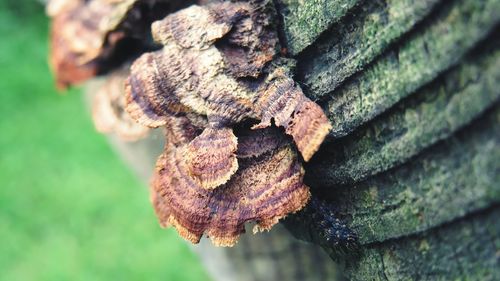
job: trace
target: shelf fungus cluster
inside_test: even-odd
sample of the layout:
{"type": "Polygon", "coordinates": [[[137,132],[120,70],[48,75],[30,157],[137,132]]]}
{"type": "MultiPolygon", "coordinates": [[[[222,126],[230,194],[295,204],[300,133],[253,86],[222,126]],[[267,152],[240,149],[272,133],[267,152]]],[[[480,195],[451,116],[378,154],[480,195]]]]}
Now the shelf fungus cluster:
{"type": "MultiPolygon", "coordinates": [[[[172,226],[187,240],[197,243],[204,234],[210,237],[214,244],[222,246],[233,246],[249,221],[255,223],[254,232],[268,230],[282,218],[303,208],[310,198],[309,188],[303,183],[304,171],[301,160],[309,161],[324,140],[331,127],[321,108],[306,97],[292,78],[288,60],[278,56],[279,43],[273,20],[274,11],[268,1],[255,0],[251,1],[211,1],[207,4],[189,6],[152,23],[152,37],[159,47],[153,51],[145,52],[132,63],[124,88],[125,95],[110,95],[111,91],[101,94],[96,106],[99,117],[109,115],[110,122],[101,122],[104,128],[116,120],[132,120],[145,127],[166,129],[166,143],[164,151],[158,160],[152,182],[151,199],[162,226],[172,226]],[[123,108],[130,115],[125,118],[115,107],[123,108]]],[[[95,58],[95,52],[80,57],[84,64],[95,58]]],[[[111,36],[107,36],[108,44],[94,44],[98,49],[109,45],[111,36]]],[[[53,36],[61,31],[56,27],[53,36]]]]}
{"type": "Polygon", "coordinates": [[[183,237],[196,243],[205,232],[216,245],[233,245],[244,230],[244,222],[256,221],[255,231],[269,229],[281,218],[304,207],[309,198],[309,191],[302,181],[304,172],[294,147],[296,146],[306,161],[310,159],[328,133],[330,126],[320,107],[305,97],[276,58],[277,38],[267,13],[250,2],[224,2],[203,6],[191,6],[152,24],[153,38],[164,46],[161,50],[144,54],[133,63],[126,87],[127,110],[133,118],[142,124],[150,127],[167,126],[167,143],[165,151],[158,161],[152,189],[152,202],[163,226],[173,225],[183,237]],[[284,135],[281,130],[272,125],[272,121],[292,137],[295,144],[284,135]]]}

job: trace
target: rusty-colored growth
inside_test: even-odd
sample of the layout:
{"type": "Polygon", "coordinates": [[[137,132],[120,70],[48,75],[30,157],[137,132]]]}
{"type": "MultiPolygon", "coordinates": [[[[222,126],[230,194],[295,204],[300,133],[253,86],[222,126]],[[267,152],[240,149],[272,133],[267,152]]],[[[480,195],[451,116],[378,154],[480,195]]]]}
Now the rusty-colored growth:
{"type": "Polygon", "coordinates": [[[222,128],[220,129],[206,128],[203,133],[192,140],[183,151],[184,158],[188,169],[189,175],[199,183],[203,188],[212,189],[217,187],[227,182],[238,169],[238,162],[236,158],[237,143],[237,139],[230,128],[222,128]]]}
{"type": "Polygon", "coordinates": [[[77,84],[120,64],[123,56],[134,56],[134,53],[149,46],[149,23],[163,15],[170,9],[174,9],[189,3],[189,1],[169,0],[50,0],[47,6],[47,14],[53,18],[51,29],[51,46],[50,63],[55,75],[58,88],[63,89],[73,84],[77,84]],[[119,44],[125,42],[127,46],[122,53],[118,54],[119,44]]]}
{"type": "Polygon", "coordinates": [[[149,128],[135,122],[124,109],[125,105],[125,93],[124,83],[129,74],[129,70],[118,70],[109,75],[104,83],[97,91],[94,97],[92,109],[92,115],[95,127],[100,133],[113,133],[120,137],[122,140],[133,141],[146,137],[149,131],[149,128]]]}
{"type": "Polygon", "coordinates": [[[99,63],[98,58],[104,50],[105,44],[108,39],[107,34],[109,33],[109,41],[108,45],[113,45],[124,36],[123,32],[112,33],[118,24],[117,18],[123,18],[127,10],[126,5],[131,6],[134,0],[113,1],[97,0],[87,2],[83,0],[54,0],[49,2],[47,9],[49,15],[53,17],[51,36],[51,49],[50,62],[56,77],[56,83],[59,88],[65,88],[71,84],[82,82],[91,77],[96,75],[99,71],[99,63]],[[124,5],[122,9],[117,9],[115,5],[124,5]]]}
{"type": "Polygon", "coordinates": [[[127,92],[129,104],[128,110],[139,122],[152,127],[163,125],[168,115],[175,116],[176,112],[192,111],[207,117],[213,129],[228,127],[247,119],[261,120],[259,128],[270,126],[273,118],[277,125],[285,127],[287,133],[292,136],[304,159],[308,161],[316,151],[331,127],[320,107],[304,96],[301,90],[281,67],[269,68],[272,74],[266,73],[263,68],[276,56],[277,37],[270,25],[269,14],[261,13],[262,9],[249,2],[225,2],[202,6],[191,6],[152,24],[153,37],[164,46],[162,50],[144,55],[133,64],[127,92]]]}
{"type": "MultiPolygon", "coordinates": [[[[164,127],[166,132],[165,150],[158,160],[152,186],[151,199],[162,226],[175,226],[182,237],[196,244],[205,232],[216,245],[229,246],[234,244],[248,222],[255,222],[254,231],[268,230],[282,218],[303,208],[310,198],[309,188],[303,184],[304,172],[297,149],[305,161],[309,160],[317,150],[330,129],[330,124],[319,106],[307,98],[292,79],[288,68],[278,54],[279,46],[274,24],[272,1],[261,0],[246,1],[212,1],[202,6],[195,5],[172,14],[151,25],[153,39],[163,47],[157,51],[144,53],[132,64],[128,78],[123,82],[123,72],[112,75],[95,98],[94,117],[98,130],[106,132],[113,131],[128,138],[138,137],[146,127],[164,127]],[[122,111],[123,103],[130,118],[141,125],[132,124],[122,111]],[[125,96],[118,88],[123,85],[125,96]]],[[[134,8],[138,3],[163,1],[159,0],[54,0],[48,9],[53,17],[51,62],[61,87],[82,81],[103,71],[106,61],[120,42],[134,34],[124,23],[133,27],[134,18],[140,17],[140,12],[134,8]]]]}
{"type": "Polygon", "coordinates": [[[152,24],[153,38],[164,46],[161,50],[144,54],[133,63],[126,85],[126,109],[132,118],[145,126],[154,127],[165,126],[167,134],[165,151],[159,159],[152,186],[152,201],[162,226],[174,226],[183,238],[196,243],[205,232],[216,245],[232,246],[243,231],[245,222],[256,222],[255,230],[270,229],[281,218],[302,208],[309,200],[309,188],[303,184],[304,171],[292,142],[274,124],[285,128],[285,132],[291,135],[304,160],[308,161],[317,150],[330,129],[330,124],[320,107],[306,97],[290,76],[286,66],[281,66],[277,57],[278,43],[267,1],[249,1],[231,2],[227,1],[200,6],[191,6],[152,24]]]}
{"type": "Polygon", "coordinates": [[[237,135],[239,142],[237,154],[239,169],[229,181],[214,190],[205,189],[196,181],[191,179],[189,168],[184,160],[183,150],[202,128],[197,129],[185,116],[173,117],[169,121],[171,127],[167,129],[167,143],[165,151],[158,161],[157,168],[152,184],[152,203],[162,226],[174,226],[182,237],[194,243],[198,242],[204,233],[210,237],[215,245],[224,246],[231,246],[235,244],[240,234],[244,232],[244,223],[255,220],[254,231],[268,230],[282,218],[288,214],[302,209],[309,199],[309,189],[302,182],[304,172],[294,149],[276,128],[253,130],[246,128],[238,130],[237,135]],[[184,132],[181,136],[173,131],[184,132]]]}
{"type": "Polygon", "coordinates": [[[275,125],[284,127],[287,134],[292,136],[297,147],[301,153],[306,162],[314,155],[331,128],[327,118],[319,106],[305,96],[300,88],[296,86],[293,80],[282,73],[282,69],[278,68],[268,76],[269,81],[263,88],[256,100],[255,105],[258,110],[261,122],[252,128],[264,128],[270,126],[273,120],[275,125]]]}

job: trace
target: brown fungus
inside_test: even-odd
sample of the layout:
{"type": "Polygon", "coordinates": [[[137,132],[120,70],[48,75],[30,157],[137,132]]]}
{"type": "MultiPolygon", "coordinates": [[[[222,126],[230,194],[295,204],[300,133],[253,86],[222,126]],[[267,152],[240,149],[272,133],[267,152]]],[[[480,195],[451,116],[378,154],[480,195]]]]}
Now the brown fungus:
{"type": "MultiPolygon", "coordinates": [[[[98,130],[106,132],[112,131],[127,137],[140,135],[143,129],[130,122],[129,117],[143,126],[154,128],[164,126],[166,134],[165,150],[158,160],[151,186],[151,199],[162,226],[174,226],[182,237],[196,244],[205,233],[216,245],[227,246],[234,245],[248,222],[255,222],[254,231],[268,230],[282,218],[303,208],[310,198],[309,188],[303,183],[304,170],[299,155],[307,162],[318,149],[331,127],[320,107],[305,96],[279,57],[279,44],[273,20],[273,9],[269,0],[246,1],[212,1],[202,6],[195,5],[172,14],[152,24],[152,36],[162,49],[145,53],[132,64],[128,77],[123,84],[123,72],[113,73],[96,97],[93,114],[98,130]],[[125,97],[117,87],[124,84],[125,97]],[[123,114],[123,102],[128,116],[123,114]]],[[[146,22],[137,6],[142,3],[173,2],[188,3],[192,1],[158,0],[53,0],[47,9],[53,18],[51,62],[61,87],[80,82],[103,72],[121,42],[137,35],[140,42],[148,41],[143,32],[134,31],[134,23],[146,22]]]]}
{"type": "Polygon", "coordinates": [[[164,152],[157,162],[157,167],[152,184],[151,199],[158,217],[162,226],[174,226],[182,237],[194,243],[198,242],[204,233],[208,235],[216,246],[231,246],[235,244],[240,234],[244,232],[245,222],[256,221],[254,232],[268,230],[282,218],[303,208],[310,198],[309,188],[302,183],[304,171],[299,161],[295,150],[277,128],[270,128],[254,130],[247,128],[238,130],[237,135],[239,142],[237,154],[239,169],[228,182],[214,190],[205,189],[189,176],[190,172],[183,159],[183,148],[189,145],[199,131],[187,117],[170,117],[167,133],[167,144],[164,152]]]}
{"type": "Polygon", "coordinates": [[[207,128],[198,136],[191,141],[181,153],[184,157],[185,161],[189,163],[188,168],[189,175],[195,180],[197,180],[199,185],[207,189],[211,189],[219,186],[227,182],[238,169],[238,162],[236,157],[237,143],[237,139],[230,128],[223,128],[219,129],[207,128]]]}
{"type": "Polygon", "coordinates": [[[292,79],[286,66],[282,66],[277,52],[279,48],[271,17],[268,1],[241,1],[237,2],[217,2],[201,6],[191,6],[152,24],[153,38],[164,47],[160,50],[144,54],[133,63],[126,85],[126,109],[132,118],[147,127],[166,127],[166,147],[158,161],[152,185],[151,199],[162,226],[174,226],[185,239],[197,243],[203,234],[207,234],[216,245],[232,246],[243,231],[246,222],[256,222],[255,231],[269,229],[282,218],[303,208],[310,197],[309,188],[303,184],[304,171],[293,143],[307,162],[319,147],[331,127],[320,107],[306,97],[292,79]],[[286,134],[292,136],[293,142],[274,125],[284,127],[286,134]]]}
{"type": "Polygon", "coordinates": [[[155,127],[165,125],[170,118],[186,112],[191,112],[207,117],[208,124],[203,133],[192,140],[182,160],[192,180],[197,180],[203,188],[213,189],[226,183],[237,170],[235,150],[236,140],[231,127],[246,120],[261,120],[255,129],[269,127],[272,119],[279,126],[283,126],[287,134],[291,135],[304,159],[308,161],[317,150],[331,127],[326,117],[319,106],[307,98],[282,67],[268,64],[277,56],[277,37],[272,27],[269,13],[263,13],[266,1],[219,2],[203,6],[192,6],[170,15],[152,25],[153,38],[164,46],[161,50],[143,55],[131,66],[131,74],[127,82],[127,109],[133,118],[147,126],[155,127]]]}
{"type": "MultiPolygon", "coordinates": [[[[123,16],[124,9],[116,9],[115,5],[131,5],[134,0],[120,1],[113,2],[102,0],[92,1],[88,2],[83,0],[53,0],[49,2],[47,9],[48,13],[53,19],[51,30],[51,49],[50,62],[56,77],[56,83],[59,88],[64,88],[72,84],[84,81],[91,77],[95,76],[100,70],[98,58],[104,50],[105,42],[107,38],[107,34],[113,31],[116,27],[117,23],[111,20],[123,16]]],[[[108,45],[114,45],[124,35],[120,31],[110,35],[110,41],[108,45]]]]}
{"type": "Polygon", "coordinates": [[[193,2],[194,1],[168,0],[50,0],[47,6],[47,14],[53,18],[51,26],[51,40],[50,63],[55,75],[57,86],[62,89],[74,84],[82,82],[94,76],[105,72],[119,65],[125,60],[151,48],[149,26],[151,22],[162,17],[170,11],[177,9],[193,2]]]}

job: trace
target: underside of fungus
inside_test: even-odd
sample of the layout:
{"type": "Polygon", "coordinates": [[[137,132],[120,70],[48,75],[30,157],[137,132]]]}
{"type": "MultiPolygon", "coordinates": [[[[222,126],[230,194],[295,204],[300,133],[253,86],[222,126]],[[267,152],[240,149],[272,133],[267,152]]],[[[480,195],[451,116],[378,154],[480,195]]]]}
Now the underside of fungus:
{"type": "MultiPolygon", "coordinates": [[[[332,127],[321,108],[305,96],[293,79],[289,65],[290,59],[279,58],[279,44],[273,20],[274,11],[268,0],[248,1],[211,1],[205,5],[194,5],[171,14],[152,24],[152,37],[158,47],[143,54],[130,66],[129,75],[124,84],[124,95],[111,88],[122,83],[123,72],[116,74],[97,96],[94,111],[96,122],[101,131],[120,130],[130,126],[130,130],[141,128],[131,126],[130,120],[149,128],[164,127],[166,132],[166,145],[163,153],[158,159],[151,186],[151,199],[162,226],[174,226],[182,237],[196,244],[205,233],[218,246],[233,246],[249,221],[255,223],[254,231],[268,230],[282,218],[303,208],[310,198],[309,188],[303,183],[304,170],[301,162],[310,160],[332,127]],[[128,116],[122,116],[123,103],[128,116]]],[[[135,33],[122,27],[132,20],[131,13],[140,2],[162,2],[150,0],[94,0],[88,3],[82,0],[73,0],[73,4],[61,9],[70,12],[56,13],[53,26],[52,61],[59,83],[63,86],[83,80],[99,72],[121,39],[131,37],[135,33]],[[81,20],[87,17],[101,18],[104,28],[96,28],[81,20]],[[76,39],[67,35],[84,29],[88,36],[76,39]],[[102,20],[110,16],[121,20],[114,21],[102,20]],[[79,13],[83,6],[87,9],[85,13],[79,13]],[[99,8],[89,8],[92,4],[99,8]]]]}

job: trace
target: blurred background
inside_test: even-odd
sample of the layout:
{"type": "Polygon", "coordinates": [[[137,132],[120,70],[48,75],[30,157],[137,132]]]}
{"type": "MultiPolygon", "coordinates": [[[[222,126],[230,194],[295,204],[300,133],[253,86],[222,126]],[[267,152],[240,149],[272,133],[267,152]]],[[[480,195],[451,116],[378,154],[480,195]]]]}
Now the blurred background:
{"type": "Polygon", "coordinates": [[[120,160],[102,135],[95,131],[80,89],[73,89],[63,94],[56,92],[47,63],[48,22],[42,4],[33,0],[0,0],[0,244],[0,280],[209,280],[198,259],[172,229],[161,229],[150,205],[148,190],[120,160]]]}

